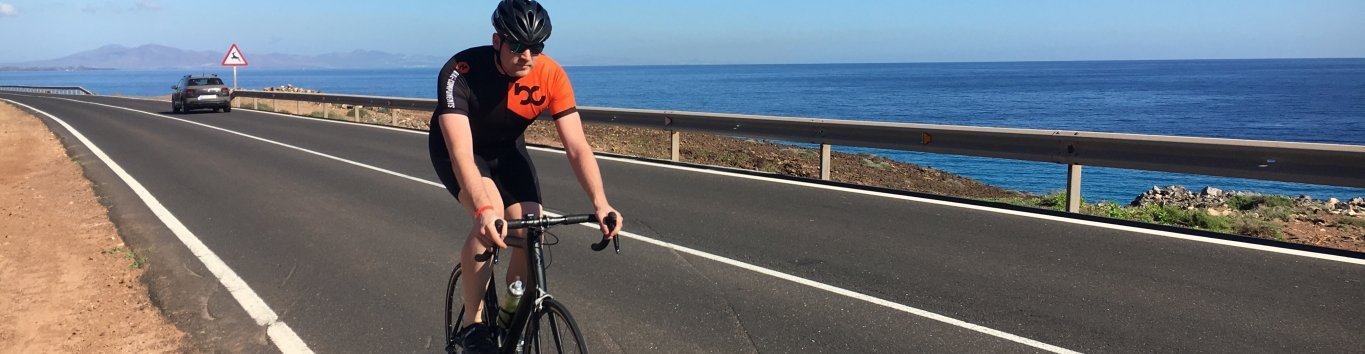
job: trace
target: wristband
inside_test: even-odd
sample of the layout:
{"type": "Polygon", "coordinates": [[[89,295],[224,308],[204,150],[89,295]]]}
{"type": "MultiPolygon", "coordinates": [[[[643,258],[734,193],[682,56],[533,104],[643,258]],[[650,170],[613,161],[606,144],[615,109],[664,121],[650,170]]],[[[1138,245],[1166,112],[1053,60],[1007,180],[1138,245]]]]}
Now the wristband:
{"type": "Polygon", "coordinates": [[[473,217],[476,218],[485,211],[492,210],[494,206],[488,205],[486,205],[479,208],[474,212],[473,217]]]}

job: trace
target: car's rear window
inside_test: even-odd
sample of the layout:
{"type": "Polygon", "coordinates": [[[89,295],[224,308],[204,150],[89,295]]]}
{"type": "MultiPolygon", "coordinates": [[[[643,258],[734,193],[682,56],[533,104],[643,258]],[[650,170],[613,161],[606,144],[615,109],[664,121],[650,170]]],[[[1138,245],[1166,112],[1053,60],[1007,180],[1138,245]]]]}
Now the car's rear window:
{"type": "Polygon", "coordinates": [[[217,78],[197,78],[191,79],[189,85],[195,86],[204,85],[223,85],[222,79],[217,78]]]}

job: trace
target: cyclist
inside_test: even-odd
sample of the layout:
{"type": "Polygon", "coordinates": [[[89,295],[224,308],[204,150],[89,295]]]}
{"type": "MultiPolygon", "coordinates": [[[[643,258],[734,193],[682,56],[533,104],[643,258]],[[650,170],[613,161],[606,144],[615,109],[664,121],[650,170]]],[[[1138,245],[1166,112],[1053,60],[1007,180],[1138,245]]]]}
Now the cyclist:
{"type": "MultiPolygon", "coordinates": [[[[438,78],[438,105],[430,122],[429,153],[434,168],[447,189],[474,218],[473,227],[460,250],[460,259],[464,286],[461,296],[466,307],[462,323],[471,323],[457,334],[466,352],[488,352],[497,348],[489,324],[479,323],[484,306],[481,302],[493,267],[473,259],[491,247],[505,248],[506,231],[494,228],[495,222],[507,218],[520,218],[526,214],[541,215],[541,197],[535,170],[525,147],[523,133],[539,114],[548,113],[553,119],[571,165],[580,185],[591,200],[599,220],[616,210],[608,203],[597,163],[583,131],[571,85],[565,72],[556,62],[542,52],[552,29],[547,11],[535,0],[502,0],[492,15],[493,32],[491,45],[469,48],[454,55],[443,67],[438,78]]],[[[525,279],[524,250],[516,249],[505,280],[525,279]]],[[[603,225],[600,230],[606,238],[615,237],[624,220],[618,211],[617,228],[609,230],[603,225]]],[[[525,230],[516,230],[519,237],[525,230]]]]}

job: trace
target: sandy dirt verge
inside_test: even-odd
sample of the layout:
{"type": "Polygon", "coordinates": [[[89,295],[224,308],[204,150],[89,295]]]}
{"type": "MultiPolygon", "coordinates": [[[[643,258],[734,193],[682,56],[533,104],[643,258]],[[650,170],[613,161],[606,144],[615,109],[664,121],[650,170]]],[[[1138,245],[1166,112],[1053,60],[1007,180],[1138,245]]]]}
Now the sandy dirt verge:
{"type": "Polygon", "coordinates": [[[0,101],[0,186],[0,353],[40,353],[63,352],[98,353],[146,353],[183,351],[183,334],[163,317],[158,309],[150,303],[147,288],[139,281],[146,258],[132,253],[123,243],[78,165],[69,158],[61,144],[39,119],[0,101]]]}

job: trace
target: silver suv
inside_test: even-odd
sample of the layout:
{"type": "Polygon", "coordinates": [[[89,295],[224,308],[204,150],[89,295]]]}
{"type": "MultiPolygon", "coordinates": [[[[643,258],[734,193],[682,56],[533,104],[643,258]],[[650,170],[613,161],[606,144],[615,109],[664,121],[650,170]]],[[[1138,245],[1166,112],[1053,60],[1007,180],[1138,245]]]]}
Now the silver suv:
{"type": "Polygon", "coordinates": [[[180,79],[178,83],[172,87],[173,91],[171,99],[173,113],[187,112],[193,109],[207,108],[216,111],[231,112],[231,92],[224,84],[222,80],[215,75],[209,76],[198,76],[186,75],[180,79]]]}

